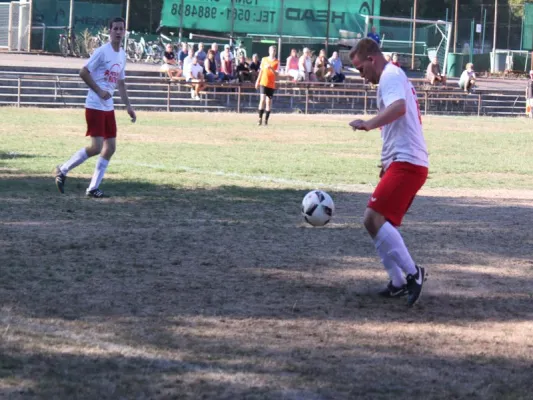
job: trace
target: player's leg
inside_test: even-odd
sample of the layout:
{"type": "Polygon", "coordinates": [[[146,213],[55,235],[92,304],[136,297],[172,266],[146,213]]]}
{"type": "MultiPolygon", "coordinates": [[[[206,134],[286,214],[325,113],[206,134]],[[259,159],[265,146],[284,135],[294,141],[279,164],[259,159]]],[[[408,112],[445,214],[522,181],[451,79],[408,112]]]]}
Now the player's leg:
{"type": "MultiPolygon", "coordinates": [[[[273,93],[268,93],[268,95],[264,97],[266,97],[266,104],[265,121],[265,125],[268,125],[270,114],[271,113],[272,101],[273,93]]],[[[271,90],[270,88],[269,90],[273,92],[272,88],[271,90]]]]}
{"type": "Polygon", "coordinates": [[[90,185],[86,191],[87,197],[100,198],[104,197],[103,193],[99,188],[109,164],[111,158],[115,152],[116,148],[116,133],[117,131],[114,111],[105,112],[105,131],[103,139],[103,145],[100,154],[98,158],[90,185]]]}
{"type": "Polygon", "coordinates": [[[264,91],[264,86],[259,87],[261,91],[260,95],[260,99],[258,107],[258,114],[259,116],[258,125],[262,125],[263,120],[263,116],[265,109],[265,99],[266,97],[264,91]]]}
{"type": "Polygon", "coordinates": [[[56,167],[55,174],[55,182],[60,193],[64,193],[64,187],[68,173],[91,157],[99,154],[102,148],[103,138],[98,136],[106,129],[102,118],[96,110],[86,109],[87,130],[86,135],[91,137],[91,142],[90,146],[82,148],[71,156],[71,158],[61,165],[56,167]]]}
{"type": "Polygon", "coordinates": [[[406,283],[407,283],[403,272],[394,258],[389,253],[387,245],[385,242],[386,237],[385,232],[381,230],[387,221],[385,217],[379,213],[368,207],[365,211],[364,218],[364,226],[372,238],[377,252],[380,257],[385,269],[389,275],[390,281],[386,289],[380,292],[380,295],[387,297],[395,297],[402,296],[407,294],[406,283]]]}
{"type": "Polygon", "coordinates": [[[393,163],[385,173],[370,199],[364,217],[364,225],[373,240],[377,251],[391,279],[392,288],[388,287],[390,293],[401,293],[399,289],[407,289],[409,293],[408,305],[412,305],[419,299],[426,270],[417,266],[411,256],[396,226],[400,226],[403,217],[409,208],[416,194],[425,182],[427,175],[427,169],[406,163],[393,163]]]}

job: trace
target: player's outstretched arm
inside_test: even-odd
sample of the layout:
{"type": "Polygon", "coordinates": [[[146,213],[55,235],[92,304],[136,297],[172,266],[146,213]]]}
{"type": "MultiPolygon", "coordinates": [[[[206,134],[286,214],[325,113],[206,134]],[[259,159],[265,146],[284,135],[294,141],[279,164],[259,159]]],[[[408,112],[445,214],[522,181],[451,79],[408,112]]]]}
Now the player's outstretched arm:
{"type": "Polygon", "coordinates": [[[92,77],[89,70],[88,71],[87,67],[83,67],[80,71],[79,75],[81,78],[87,85],[91,89],[103,100],[107,100],[111,98],[111,94],[108,92],[101,89],[96,83],[92,77]]]}
{"type": "Polygon", "coordinates": [[[126,86],[125,81],[126,80],[119,80],[118,83],[118,87],[120,96],[124,104],[126,105],[128,114],[131,118],[131,122],[134,123],[136,122],[136,114],[132,106],[131,106],[126,86]]]}
{"type": "Polygon", "coordinates": [[[351,121],[349,125],[355,130],[363,130],[367,131],[372,130],[391,123],[406,114],[406,104],[405,100],[401,99],[396,101],[391,104],[376,116],[368,121],[358,120],[351,121]]]}

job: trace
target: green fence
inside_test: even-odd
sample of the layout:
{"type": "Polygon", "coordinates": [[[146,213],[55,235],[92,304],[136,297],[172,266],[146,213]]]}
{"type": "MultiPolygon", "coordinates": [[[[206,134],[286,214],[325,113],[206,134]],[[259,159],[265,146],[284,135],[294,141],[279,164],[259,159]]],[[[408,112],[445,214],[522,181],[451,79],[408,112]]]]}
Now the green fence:
{"type": "MultiPolygon", "coordinates": [[[[70,4],[70,0],[34,0],[33,5],[33,12],[32,19],[33,23],[44,24],[46,26],[44,42],[45,42],[44,50],[54,52],[59,50],[58,42],[59,36],[63,31],[60,27],[69,26],[70,4]]],[[[86,29],[94,33],[103,27],[107,25],[109,20],[114,17],[123,16],[124,12],[122,2],[96,1],[80,1],[76,0],[74,3],[74,25],[77,36],[86,29]]],[[[43,38],[38,35],[32,36],[32,47],[36,48],[35,43],[40,49],[40,42],[43,38]]]]}
{"type": "Polygon", "coordinates": [[[370,2],[362,0],[302,0],[164,0],[162,15],[162,26],[170,28],[182,28],[187,30],[220,32],[229,33],[233,32],[254,34],[313,37],[338,37],[340,29],[361,33],[364,31],[365,21],[361,15],[380,15],[380,0],[374,0],[370,2]]]}

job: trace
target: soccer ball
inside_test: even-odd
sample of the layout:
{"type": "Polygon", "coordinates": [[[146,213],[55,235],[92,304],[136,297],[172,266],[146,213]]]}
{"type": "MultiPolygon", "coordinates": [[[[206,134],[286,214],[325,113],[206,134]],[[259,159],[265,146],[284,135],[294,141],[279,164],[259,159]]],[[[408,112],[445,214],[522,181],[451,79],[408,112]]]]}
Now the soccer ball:
{"type": "Polygon", "coordinates": [[[307,222],[313,226],[323,226],[329,222],[334,214],[335,208],[334,203],[329,194],[321,190],[315,190],[306,194],[302,202],[302,215],[307,222]]]}

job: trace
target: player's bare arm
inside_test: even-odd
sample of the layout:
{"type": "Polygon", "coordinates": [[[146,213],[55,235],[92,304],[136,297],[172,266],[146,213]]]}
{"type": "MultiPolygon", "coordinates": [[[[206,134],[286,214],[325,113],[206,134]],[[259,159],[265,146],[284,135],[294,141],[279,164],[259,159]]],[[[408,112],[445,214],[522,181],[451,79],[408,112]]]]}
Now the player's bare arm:
{"type": "Polygon", "coordinates": [[[84,82],[102,99],[104,100],[108,100],[112,97],[110,93],[106,91],[101,89],[96,83],[92,77],[89,70],[85,67],[83,67],[80,71],[79,75],[84,82]]]}
{"type": "Polygon", "coordinates": [[[259,89],[260,84],[262,75],[263,73],[263,69],[260,69],[260,71],[258,77],[256,81],[255,88],[258,89],[259,89]]]}
{"type": "Polygon", "coordinates": [[[405,115],[406,111],[406,104],[405,100],[401,99],[393,103],[375,117],[367,121],[362,120],[358,119],[351,122],[348,124],[355,130],[362,130],[369,131],[391,123],[405,115]]]}
{"type": "Polygon", "coordinates": [[[119,80],[118,83],[118,87],[120,96],[124,104],[126,105],[128,114],[131,118],[131,122],[134,123],[136,122],[136,115],[135,111],[131,105],[128,94],[125,82],[125,80],[119,80]]]}

